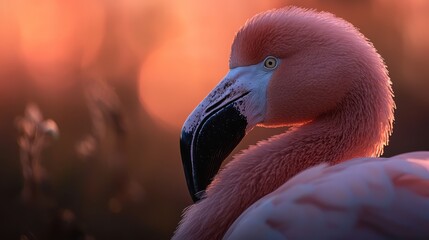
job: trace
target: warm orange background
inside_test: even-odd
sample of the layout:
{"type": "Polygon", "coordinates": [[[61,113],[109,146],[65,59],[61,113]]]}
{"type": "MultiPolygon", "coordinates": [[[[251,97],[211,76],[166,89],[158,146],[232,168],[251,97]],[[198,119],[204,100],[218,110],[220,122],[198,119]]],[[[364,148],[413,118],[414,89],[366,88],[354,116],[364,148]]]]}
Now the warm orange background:
{"type": "MultiPolygon", "coordinates": [[[[49,236],[69,236],[67,231],[59,233],[52,230],[55,213],[62,208],[73,213],[76,229],[95,239],[161,239],[171,237],[183,208],[191,203],[185,184],[179,152],[179,138],[181,125],[192,110],[228,71],[228,53],[235,33],[248,18],[259,12],[277,7],[294,5],[328,11],[353,23],[370,39],[385,59],[394,85],[397,107],[395,129],[385,156],[413,150],[429,150],[429,11],[429,0],[368,0],[364,1],[320,0],[278,0],[262,1],[252,0],[218,1],[176,0],[125,0],[121,1],[97,0],[0,0],[0,220],[0,238],[17,240],[20,236],[32,234],[39,239],[49,236]],[[38,104],[45,117],[53,119],[58,124],[61,137],[44,151],[41,159],[50,183],[49,204],[42,202],[30,206],[19,201],[23,182],[21,173],[19,150],[16,141],[18,134],[14,124],[16,117],[22,115],[28,101],[38,104]],[[124,120],[125,135],[117,136],[113,130],[103,138],[96,154],[83,160],[76,151],[76,146],[92,131],[93,125],[85,92],[92,81],[101,81],[114,90],[120,113],[124,120]],[[121,163],[127,184],[117,186],[117,171],[109,161],[118,146],[124,156],[121,163]],[[130,187],[139,193],[138,198],[116,197],[114,188],[130,187]]],[[[256,129],[236,150],[243,149],[248,145],[279,131],[277,130],[256,129]]]]}

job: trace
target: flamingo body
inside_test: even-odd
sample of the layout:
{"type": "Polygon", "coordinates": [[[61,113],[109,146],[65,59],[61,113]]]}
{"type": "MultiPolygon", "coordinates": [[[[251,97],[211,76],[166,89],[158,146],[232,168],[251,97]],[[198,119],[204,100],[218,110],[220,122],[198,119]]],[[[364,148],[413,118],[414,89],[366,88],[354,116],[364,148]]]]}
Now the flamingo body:
{"type": "Polygon", "coordinates": [[[429,238],[429,152],[410,153],[390,158],[375,158],[381,154],[392,131],[394,105],[391,84],[384,62],[371,43],[349,23],[331,14],[292,7],[262,13],[249,20],[238,32],[232,45],[229,72],[189,116],[182,129],[181,142],[182,161],[189,190],[195,203],[186,209],[173,239],[346,239],[429,238]],[[242,137],[256,126],[270,127],[291,126],[288,131],[260,142],[235,156],[224,168],[220,169],[221,163],[240,141],[242,137]]]}
{"type": "Polygon", "coordinates": [[[241,215],[229,229],[224,239],[392,239],[422,239],[429,236],[429,152],[414,152],[389,158],[358,158],[336,165],[321,164],[302,172],[291,179],[275,191],[256,202],[241,215]]]}

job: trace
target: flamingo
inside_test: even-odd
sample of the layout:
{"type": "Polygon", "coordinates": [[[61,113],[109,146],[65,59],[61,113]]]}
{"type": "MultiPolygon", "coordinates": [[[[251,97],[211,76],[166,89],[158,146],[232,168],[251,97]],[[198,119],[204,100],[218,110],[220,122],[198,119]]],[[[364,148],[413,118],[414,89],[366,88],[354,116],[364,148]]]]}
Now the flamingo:
{"type": "Polygon", "coordinates": [[[186,209],[173,239],[397,239],[429,238],[429,152],[412,152],[388,158],[379,158],[392,130],[394,103],[390,80],[384,62],[371,43],[352,24],[329,13],[290,7],[260,13],[249,20],[237,33],[232,44],[228,73],[224,78],[195,109],[186,120],[182,129],[181,140],[182,160],[189,190],[195,203],[186,209]],[[235,156],[232,161],[219,171],[222,162],[246,134],[256,126],[268,127],[291,126],[283,133],[260,142],[235,156]]]}

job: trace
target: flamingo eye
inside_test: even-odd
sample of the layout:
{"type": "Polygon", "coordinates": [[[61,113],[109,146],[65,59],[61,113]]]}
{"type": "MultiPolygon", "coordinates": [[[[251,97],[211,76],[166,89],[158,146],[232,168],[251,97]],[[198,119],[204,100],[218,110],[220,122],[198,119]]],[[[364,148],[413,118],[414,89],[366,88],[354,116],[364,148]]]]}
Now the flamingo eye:
{"type": "Polygon", "coordinates": [[[277,58],[270,56],[268,56],[264,61],[264,67],[267,69],[271,70],[276,68],[278,63],[278,62],[277,58]]]}

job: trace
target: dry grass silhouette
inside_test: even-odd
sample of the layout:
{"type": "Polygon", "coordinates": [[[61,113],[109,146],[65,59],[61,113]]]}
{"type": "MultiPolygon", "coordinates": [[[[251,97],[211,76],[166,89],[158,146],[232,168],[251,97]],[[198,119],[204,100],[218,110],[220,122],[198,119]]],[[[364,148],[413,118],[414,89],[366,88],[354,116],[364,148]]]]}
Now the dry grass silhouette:
{"type": "Polygon", "coordinates": [[[26,108],[22,117],[18,117],[16,121],[16,126],[19,131],[18,143],[20,150],[20,160],[24,182],[23,188],[21,196],[24,202],[30,202],[37,199],[43,192],[43,187],[47,185],[47,174],[42,164],[42,152],[51,142],[59,137],[59,130],[57,124],[51,119],[44,119],[42,114],[37,105],[33,103],[29,103],[26,108]]]}

